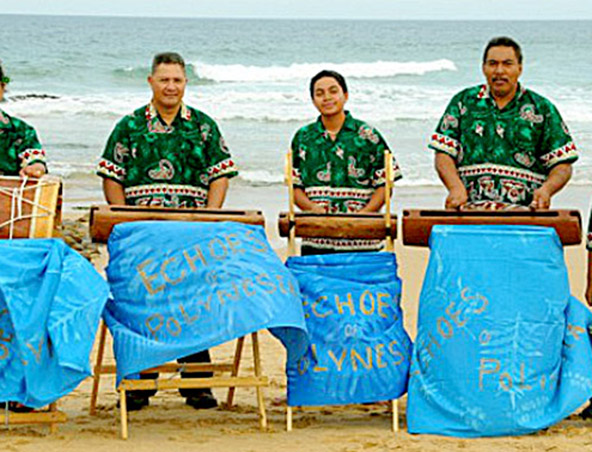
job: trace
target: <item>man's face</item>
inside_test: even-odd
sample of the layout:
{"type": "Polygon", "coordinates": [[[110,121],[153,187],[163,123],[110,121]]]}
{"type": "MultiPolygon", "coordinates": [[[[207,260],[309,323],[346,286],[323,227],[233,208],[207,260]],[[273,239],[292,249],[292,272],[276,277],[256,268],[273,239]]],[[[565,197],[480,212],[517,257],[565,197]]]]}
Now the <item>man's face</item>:
{"type": "Polygon", "coordinates": [[[5,90],[5,83],[0,82],[0,103],[3,99],[3,98],[5,90]]]}
{"type": "Polygon", "coordinates": [[[148,77],[148,81],[153,91],[153,101],[156,107],[173,108],[181,104],[184,94],[187,81],[185,73],[180,64],[159,64],[156,68],[153,74],[148,77]]]}
{"type": "Polygon", "coordinates": [[[313,94],[313,103],[322,116],[330,116],[341,113],[348,98],[348,94],[343,92],[343,90],[334,77],[323,77],[314,83],[313,94]]]}
{"type": "Polygon", "coordinates": [[[491,91],[496,98],[501,98],[505,97],[513,92],[517,89],[518,80],[522,72],[522,64],[519,63],[515,51],[512,47],[502,46],[496,46],[489,49],[484,63],[482,69],[491,91]]]}

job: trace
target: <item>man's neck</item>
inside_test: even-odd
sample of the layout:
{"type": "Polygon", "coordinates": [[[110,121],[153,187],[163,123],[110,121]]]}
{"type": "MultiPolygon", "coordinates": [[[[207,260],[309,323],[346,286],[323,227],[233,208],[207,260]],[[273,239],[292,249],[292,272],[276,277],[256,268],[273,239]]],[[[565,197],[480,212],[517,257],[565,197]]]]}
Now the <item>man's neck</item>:
{"type": "Polygon", "coordinates": [[[334,115],[326,116],[322,116],[321,120],[325,128],[330,134],[335,135],[340,131],[346,119],[346,115],[344,111],[342,111],[334,115]]]}
{"type": "Polygon", "coordinates": [[[182,104],[179,104],[173,107],[168,107],[153,103],[154,107],[157,111],[159,115],[166,124],[169,125],[173,122],[177,115],[180,109],[182,104]]]}
{"type": "Polygon", "coordinates": [[[517,93],[518,89],[518,85],[516,85],[509,93],[503,96],[496,96],[496,94],[491,89],[491,93],[494,100],[498,108],[498,109],[502,110],[504,108],[513,100],[517,93]]]}

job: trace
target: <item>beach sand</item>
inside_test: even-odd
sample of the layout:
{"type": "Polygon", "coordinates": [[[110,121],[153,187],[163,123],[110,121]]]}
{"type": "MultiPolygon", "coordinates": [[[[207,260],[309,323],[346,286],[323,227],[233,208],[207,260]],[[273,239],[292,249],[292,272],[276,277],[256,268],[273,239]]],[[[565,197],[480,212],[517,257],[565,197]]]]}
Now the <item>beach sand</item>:
{"type": "MultiPolygon", "coordinates": [[[[119,438],[119,411],[114,407],[117,399],[113,376],[102,377],[97,414],[91,417],[88,412],[92,379],[87,379],[74,391],[59,402],[60,409],[68,414],[68,422],[60,426],[56,434],[48,435],[48,428],[40,426],[22,426],[0,427],[0,451],[42,451],[46,452],[87,450],[100,451],[213,451],[217,452],[318,451],[338,452],[402,450],[409,451],[482,451],[489,452],[512,451],[592,451],[592,421],[583,421],[575,415],[544,432],[518,437],[459,439],[406,433],[405,396],[399,403],[400,431],[395,434],[390,430],[391,418],[386,406],[370,405],[331,407],[294,412],[294,431],[285,432],[285,407],[272,406],[271,401],[286,394],[286,380],[284,372],[285,352],[280,343],[267,332],[261,332],[262,363],[264,372],[272,382],[264,391],[270,428],[264,432],[259,431],[255,391],[251,389],[237,389],[235,406],[231,411],[221,408],[197,411],[187,406],[176,391],[160,391],[151,401],[150,406],[129,415],[129,438],[126,442],[119,438]]],[[[396,246],[400,275],[403,281],[403,305],[406,327],[413,338],[416,332],[417,304],[429,253],[428,249],[404,247],[398,238],[396,246]]],[[[253,208],[265,206],[269,239],[280,255],[285,255],[285,242],[277,236],[275,224],[277,214],[285,205],[285,191],[251,188],[230,192],[227,207],[253,208]]],[[[586,250],[581,246],[567,248],[565,252],[573,295],[583,299],[586,250]]],[[[444,191],[437,189],[425,189],[425,193],[398,192],[397,209],[410,206],[440,207],[444,191]]],[[[575,188],[559,194],[554,207],[579,207],[587,219],[587,190],[575,188]]],[[[212,350],[214,360],[230,361],[235,344],[226,344],[212,350]]],[[[244,375],[254,371],[248,340],[240,372],[244,375]]],[[[107,257],[103,246],[100,257],[94,260],[98,269],[104,268],[107,257]]],[[[225,400],[226,390],[215,390],[218,401],[225,400]]],[[[111,348],[107,346],[107,362],[113,362],[111,348]]]]}

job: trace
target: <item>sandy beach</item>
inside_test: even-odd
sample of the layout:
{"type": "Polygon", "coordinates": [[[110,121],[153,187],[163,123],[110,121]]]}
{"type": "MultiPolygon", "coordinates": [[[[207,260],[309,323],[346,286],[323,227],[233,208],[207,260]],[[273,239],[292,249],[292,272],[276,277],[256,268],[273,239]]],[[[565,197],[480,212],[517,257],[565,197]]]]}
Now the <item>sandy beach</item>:
{"type": "MultiPolygon", "coordinates": [[[[222,408],[198,411],[185,405],[176,391],[160,391],[151,401],[150,406],[129,416],[130,438],[126,441],[119,439],[119,413],[115,406],[117,398],[113,376],[102,377],[97,414],[91,417],[88,412],[92,379],[86,379],[74,392],[60,400],[58,407],[68,415],[68,422],[60,426],[57,434],[49,435],[47,426],[0,426],[0,451],[70,451],[85,450],[108,451],[230,451],[260,452],[273,451],[378,451],[395,450],[418,451],[575,451],[592,450],[592,423],[573,416],[543,432],[519,437],[487,438],[472,440],[408,434],[406,430],[405,396],[399,402],[400,431],[395,434],[390,430],[391,418],[386,406],[361,406],[326,407],[295,412],[293,432],[285,432],[285,406],[272,406],[272,401],[285,395],[286,379],[284,371],[285,353],[280,343],[267,332],[261,332],[263,369],[272,382],[264,391],[270,428],[264,432],[259,431],[255,391],[250,389],[237,389],[236,406],[229,410],[222,408]]],[[[406,327],[413,338],[416,332],[417,304],[429,253],[428,249],[404,247],[398,237],[396,247],[400,276],[403,281],[403,305],[406,327]]],[[[267,230],[270,241],[280,256],[285,256],[285,241],[277,236],[276,227],[277,212],[285,209],[285,190],[250,187],[230,190],[227,207],[263,208],[267,221],[267,230]]],[[[582,245],[565,249],[565,253],[573,295],[581,299],[584,289],[586,251],[582,245]]],[[[443,197],[442,189],[433,188],[419,193],[407,190],[398,191],[394,210],[410,207],[440,207],[443,197]]],[[[588,191],[577,187],[571,187],[556,198],[554,207],[576,207],[582,211],[587,225],[588,191]]],[[[214,361],[230,361],[235,344],[226,344],[213,350],[214,361]]],[[[242,363],[241,372],[248,375],[253,369],[249,342],[242,363]]],[[[105,249],[100,247],[101,255],[93,261],[101,272],[107,261],[105,249]]],[[[66,219],[81,215],[78,211],[67,207],[66,219]]],[[[215,390],[218,401],[225,400],[227,390],[215,390]]],[[[113,362],[111,348],[107,346],[107,363],[113,362]]]]}

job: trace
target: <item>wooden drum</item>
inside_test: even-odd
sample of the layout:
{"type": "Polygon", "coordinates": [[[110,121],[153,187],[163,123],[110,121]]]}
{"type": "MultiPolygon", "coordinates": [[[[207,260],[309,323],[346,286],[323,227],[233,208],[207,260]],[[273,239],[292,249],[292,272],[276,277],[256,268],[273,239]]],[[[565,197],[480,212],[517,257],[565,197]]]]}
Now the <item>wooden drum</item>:
{"type": "Polygon", "coordinates": [[[58,177],[51,175],[46,175],[39,179],[22,179],[18,177],[0,176],[0,239],[29,238],[49,238],[54,235],[54,231],[61,223],[62,193],[62,182],[58,177]]]}
{"type": "Polygon", "coordinates": [[[576,210],[558,210],[536,211],[510,210],[502,211],[480,210],[457,211],[449,210],[403,210],[403,241],[404,245],[428,246],[430,234],[433,226],[438,224],[445,225],[492,225],[496,224],[513,225],[526,225],[554,227],[563,245],[577,245],[581,243],[582,237],[582,228],[580,212],[576,210]]]}
{"type": "Polygon", "coordinates": [[[191,209],[187,208],[173,208],[142,206],[105,205],[91,207],[90,226],[90,233],[93,241],[106,243],[112,230],[116,224],[133,221],[169,221],[212,222],[233,221],[248,224],[265,226],[265,220],[262,211],[200,208],[191,209]]]}
{"type": "MultiPolygon", "coordinates": [[[[294,221],[295,237],[310,238],[320,237],[350,239],[383,239],[387,237],[396,238],[396,218],[392,219],[388,229],[385,220],[385,215],[380,213],[355,213],[321,214],[305,212],[294,213],[294,221]]],[[[290,229],[289,213],[282,212],[279,217],[278,224],[280,236],[285,237],[289,235],[290,229]]]]}

